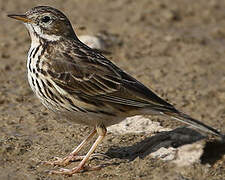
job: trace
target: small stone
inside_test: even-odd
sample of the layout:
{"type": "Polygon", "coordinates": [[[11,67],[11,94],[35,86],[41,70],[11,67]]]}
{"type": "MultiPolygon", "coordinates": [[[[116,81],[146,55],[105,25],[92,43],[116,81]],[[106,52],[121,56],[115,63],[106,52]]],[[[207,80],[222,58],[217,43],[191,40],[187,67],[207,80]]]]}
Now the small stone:
{"type": "Polygon", "coordinates": [[[104,50],[105,48],[105,43],[100,38],[96,36],[86,35],[81,35],[83,36],[79,36],[79,40],[83,42],[85,44],[91,48],[99,50],[104,50]]]}

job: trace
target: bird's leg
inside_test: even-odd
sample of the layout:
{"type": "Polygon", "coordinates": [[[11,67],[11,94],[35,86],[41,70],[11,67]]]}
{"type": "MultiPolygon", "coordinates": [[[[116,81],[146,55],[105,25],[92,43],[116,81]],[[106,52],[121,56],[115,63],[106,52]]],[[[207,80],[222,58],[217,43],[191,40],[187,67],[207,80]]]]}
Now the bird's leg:
{"type": "Polygon", "coordinates": [[[97,126],[96,129],[99,136],[98,137],[95,142],[90,149],[86,155],[77,167],[71,169],[67,169],[61,168],[60,170],[56,171],[52,171],[49,173],[54,174],[58,174],[69,175],[73,175],[73,174],[87,170],[96,170],[100,168],[100,166],[96,167],[91,167],[87,166],[87,167],[84,166],[85,164],[88,160],[91,155],[95,150],[97,147],[102,141],[105,136],[107,131],[105,127],[103,125],[101,126],[97,126]]]}
{"type": "Polygon", "coordinates": [[[64,166],[68,165],[71,161],[79,160],[83,159],[83,156],[77,156],[78,153],[82,148],[95,134],[97,132],[95,128],[91,133],[91,134],[87,135],[89,136],[83,140],[78,147],[73,150],[69,155],[64,158],[60,158],[56,157],[55,159],[57,160],[51,162],[51,161],[42,162],[44,163],[42,164],[49,165],[55,165],[64,166]]]}

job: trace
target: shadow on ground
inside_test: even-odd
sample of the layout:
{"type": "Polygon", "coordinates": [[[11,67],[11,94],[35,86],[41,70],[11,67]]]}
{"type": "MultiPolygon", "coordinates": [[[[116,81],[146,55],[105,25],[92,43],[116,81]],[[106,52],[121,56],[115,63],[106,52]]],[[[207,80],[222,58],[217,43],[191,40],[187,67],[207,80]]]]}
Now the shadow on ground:
{"type": "MultiPolygon", "coordinates": [[[[181,127],[174,130],[165,132],[161,132],[155,135],[156,136],[149,137],[133,145],[124,147],[114,147],[109,149],[106,153],[106,155],[112,158],[127,159],[131,161],[138,157],[143,159],[144,158],[150,154],[158,150],[163,147],[165,148],[174,147],[172,148],[177,148],[184,145],[189,144],[196,142],[205,138],[205,136],[194,130],[185,127],[181,127]]],[[[201,163],[205,164],[208,163],[212,164],[214,163],[221,158],[225,153],[225,143],[218,140],[215,140],[211,142],[207,142],[203,150],[203,153],[201,157],[201,163]]]]}
{"type": "Polygon", "coordinates": [[[224,142],[218,141],[213,141],[211,142],[207,142],[204,148],[204,151],[201,157],[201,163],[203,164],[207,164],[207,163],[211,165],[214,165],[218,160],[222,159],[222,158],[225,153],[225,142],[223,141],[224,142]]]}

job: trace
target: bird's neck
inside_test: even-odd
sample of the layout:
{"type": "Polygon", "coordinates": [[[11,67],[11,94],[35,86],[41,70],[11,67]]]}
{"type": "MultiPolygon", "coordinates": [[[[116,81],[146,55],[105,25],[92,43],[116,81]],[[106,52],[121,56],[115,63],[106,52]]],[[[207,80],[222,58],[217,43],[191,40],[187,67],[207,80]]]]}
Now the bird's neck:
{"type": "Polygon", "coordinates": [[[41,38],[36,35],[32,33],[30,33],[31,41],[31,47],[36,47],[40,45],[42,40],[41,39],[41,38]]]}
{"type": "Polygon", "coordinates": [[[41,40],[47,41],[48,42],[52,42],[60,40],[61,36],[56,35],[52,34],[47,34],[43,32],[39,26],[25,23],[26,26],[29,32],[31,39],[32,42],[30,42],[34,45],[40,44],[41,40]]]}

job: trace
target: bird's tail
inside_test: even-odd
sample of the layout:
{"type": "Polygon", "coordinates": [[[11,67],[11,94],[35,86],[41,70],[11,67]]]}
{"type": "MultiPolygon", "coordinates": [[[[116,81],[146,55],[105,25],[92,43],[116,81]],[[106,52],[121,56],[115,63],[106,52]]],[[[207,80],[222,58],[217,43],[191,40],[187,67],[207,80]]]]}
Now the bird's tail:
{"type": "Polygon", "coordinates": [[[167,115],[174,119],[190,125],[198,129],[207,133],[209,133],[215,135],[219,137],[223,140],[225,139],[225,135],[220,133],[219,131],[199,121],[195,119],[194,119],[188,115],[185,114],[181,112],[177,111],[176,112],[164,111],[163,114],[167,115]]]}

